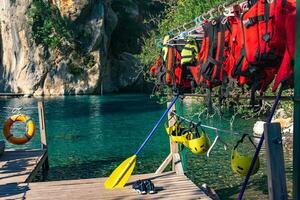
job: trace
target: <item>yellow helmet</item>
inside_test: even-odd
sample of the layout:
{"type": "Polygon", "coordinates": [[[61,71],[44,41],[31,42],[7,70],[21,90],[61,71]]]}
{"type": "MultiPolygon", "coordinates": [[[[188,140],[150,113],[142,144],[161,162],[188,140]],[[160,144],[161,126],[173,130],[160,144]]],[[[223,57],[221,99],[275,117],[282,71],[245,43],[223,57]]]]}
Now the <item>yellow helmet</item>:
{"type": "Polygon", "coordinates": [[[168,126],[166,122],[165,125],[165,129],[168,136],[169,134],[169,137],[174,129],[174,125],[172,126],[168,126]]]}
{"type": "Polygon", "coordinates": [[[176,121],[173,126],[168,127],[165,123],[165,128],[167,133],[174,142],[183,144],[184,143],[186,142],[186,135],[189,133],[184,130],[186,130],[181,124],[176,121]]]}
{"type": "MultiPolygon", "coordinates": [[[[240,143],[243,143],[243,139],[247,136],[252,144],[256,147],[250,137],[246,134],[247,135],[243,135],[242,139],[238,141],[234,148],[233,148],[231,156],[231,167],[234,172],[241,176],[246,176],[250,167],[253,157],[248,155],[242,155],[238,152],[237,148],[240,143]]],[[[257,157],[251,175],[252,175],[256,174],[259,169],[260,165],[259,157],[257,157]]]]}
{"type": "Polygon", "coordinates": [[[193,152],[191,153],[198,154],[203,154],[207,152],[210,146],[210,142],[208,137],[204,130],[202,130],[202,133],[200,137],[198,130],[195,127],[195,132],[189,132],[186,137],[187,141],[183,144],[186,146],[193,152]]]}

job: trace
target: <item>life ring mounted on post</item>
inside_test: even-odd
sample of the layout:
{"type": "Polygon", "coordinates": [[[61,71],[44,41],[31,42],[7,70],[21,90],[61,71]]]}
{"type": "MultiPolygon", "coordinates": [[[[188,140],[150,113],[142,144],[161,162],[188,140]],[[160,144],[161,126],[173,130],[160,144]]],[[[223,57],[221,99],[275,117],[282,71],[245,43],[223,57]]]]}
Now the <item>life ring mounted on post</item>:
{"type": "Polygon", "coordinates": [[[28,116],[21,114],[17,114],[19,115],[14,115],[9,118],[5,123],[3,129],[3,133],[8,142],[13,143],[11,144],[21,145],[26,143],[31,140],[35,133],[35,125],[32,119],[28,116]],[[15,122],[22,122],[26,124],[27,130],[23,137],[15,137],[11,132],[11,128],[15,122]]]}

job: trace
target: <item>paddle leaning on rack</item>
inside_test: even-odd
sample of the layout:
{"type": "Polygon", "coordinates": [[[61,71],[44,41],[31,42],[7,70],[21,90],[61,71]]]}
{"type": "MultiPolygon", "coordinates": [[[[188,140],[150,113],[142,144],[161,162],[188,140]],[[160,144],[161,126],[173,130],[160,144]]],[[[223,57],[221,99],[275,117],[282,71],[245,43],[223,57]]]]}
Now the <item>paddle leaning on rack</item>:
{"type": "Polygon", "coordinates": [[[110,176],[105,182],[105,188],[108,189],[120,188],[124,187],[133,171],[135,167],[136,163],[137,155],[141,152],[145,145],[149,140],[152,136],[164,118],[168,113],[177,100],[179,96],[175,96],[173,100],[156,124],[145,140],[139,148],[135,153],[135,154],[124,161],[114,170],[110,176]]]}

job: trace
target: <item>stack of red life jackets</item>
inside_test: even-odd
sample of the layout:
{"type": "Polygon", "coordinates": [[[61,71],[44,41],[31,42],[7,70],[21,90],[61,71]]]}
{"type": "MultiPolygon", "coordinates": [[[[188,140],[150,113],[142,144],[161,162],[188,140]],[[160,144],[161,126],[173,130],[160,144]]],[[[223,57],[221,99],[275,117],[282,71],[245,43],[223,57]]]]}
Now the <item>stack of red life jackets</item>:
{"type": "MultiPolygon", "coordinates": [[[[233,5],[234,16],[227,17],[223,16],[217,17],[211,21],[203,24],[204,37],[202,41],[200,49],[196,66],[187,66],[194,79],[194,82],[201,87],[212,88],[222,85],[226,85],[229,81],[234,79],[240,86],[247,84],[251,87],[252,91],[265,91],[271,82],[275,79],[273,90],[274,92],[280,83],[290,78],[293,74],[293,65],[295,45],[296,0],[248,0],[249,9],[243,13],[242,9],[237,5],[233,5]]],[[[180,86],[186,88],[191,88],[190,80],[182,74],[183,68],[180,64],[181,57],[179,50],[173,46],[168,48],[168,60],[163,64],[156,62],[160,67],[165,69],[164,83],[170,86],[180,86]]],[[[151,67],[152,74],[155,75],[156,71],[151,67]]]]}

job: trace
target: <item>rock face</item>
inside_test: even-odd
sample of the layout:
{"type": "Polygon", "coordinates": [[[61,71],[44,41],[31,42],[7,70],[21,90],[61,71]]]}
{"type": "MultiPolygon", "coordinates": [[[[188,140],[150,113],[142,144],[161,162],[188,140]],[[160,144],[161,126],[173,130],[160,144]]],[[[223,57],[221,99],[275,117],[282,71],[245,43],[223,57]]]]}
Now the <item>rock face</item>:
{"type": "Polygon", "coordinates": [[[137,81],[141,77],[142,73],[139,62],[132,54],[124,52],[125,53],[120,54],[117,58],[110,60],[109,66],[111,66],[112,67],[107,67],[105,71],[103,71],[103,86],[106,92],[107,91],[117,91],[121,88],[125,88],[133,85],[138,82],[139,84],[143,84],[137,81]],[[105,83],[110,83],[106,85],[105,83]]]}
{"type": "Polygon", "coordinates": [[[101,76],[100,72],[107,64],[107,59],[110,36],[117,23],[117,17],[111,9],[109,3],[105,1],[89,0],[52,0],[50,3],[58,8],[60,13],[70,24],[74,26],[78,36],[85,36],[76,38],[76,42],[60,38],[61,48],[48,48],[32,39],[32,34],[33,30],[29,23],[28,11],[32,8],[34,0],[15,1],[9,0],[2,0],[0,6],[0,59],[0,92],[19,92],[27,94],[42,95],[86,94],[99,92],[101,76]],[[105,25],[109,20],[109,26],[105,25]]]}
{"type": "Polygon", "coordinates": [[[157,1],[135,0],[130,1],[116,0],[27,0],[20,1],[12,0],[1,0],[0,9],[0,92],[24,93],[30,95],[57,95],[80,94],[100,94],[101,90],[105,92],[113,92],[125,89],[144,88],[144,83],[138,61],[132,54],[139,54],[142,44],[140,38],[145,31],[144,18],[152,16],[151,12],[158,12],[162,9],[159,4],[155,7],[157,1]]]}

